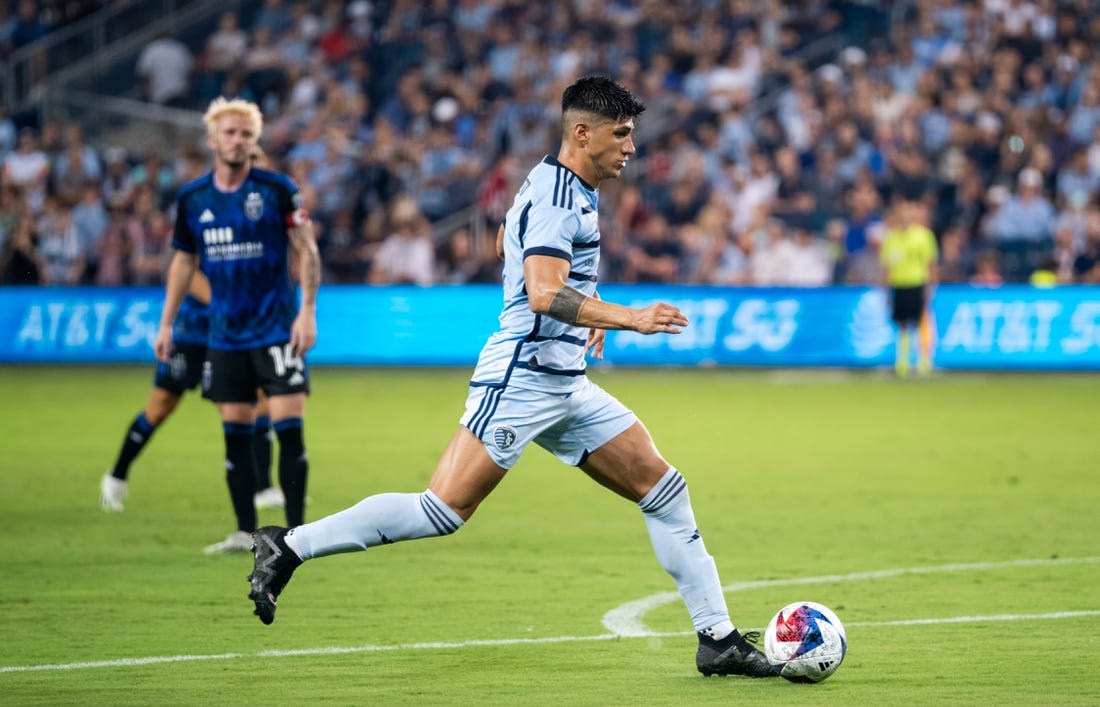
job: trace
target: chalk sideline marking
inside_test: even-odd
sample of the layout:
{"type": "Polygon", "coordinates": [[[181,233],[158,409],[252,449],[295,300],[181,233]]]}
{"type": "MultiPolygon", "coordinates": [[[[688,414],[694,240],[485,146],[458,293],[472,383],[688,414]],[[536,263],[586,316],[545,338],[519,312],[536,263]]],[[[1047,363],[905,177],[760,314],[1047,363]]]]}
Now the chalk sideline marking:
{"type": "MultiPolygon", "coordinates": [[[[140,666],[147,665],[248,658],[332,655],[412,650],[457,649],[471,647],[548,644],[616,640],[623,638],[655,638],[688,636],[692,631],[666,632],[649,631],[641,622],[641,617],[645,612],[679,598],[677,593],[660,593],[624,605],[605,614],[604,625],[612,632],[593,636],[569,636],[537,638],[494,639],[447,642],[427,642],[392,645],[367,645],[348,647],[327,647],[262,651],[257,653],[228,653],[201,655],[156,656],[97,661],[17,666],[0,666],[0,674],[140,666]],[[625,622],[613,630],[608,624],[608,617],[625,622]],[[634,633],[620,633],[615,630],[626,630],[634,633]]],[[[816,577],[736,583],[723,588],[726,592],[740,591],[760,587],[868,580],[911,574],[923,574],[975,570],[989,570],[1018,567],[1100,563],[1100,557],[1038,560],[1021,560],[997,563],[980,563],[908,568],[816,577]]],[[[870,627],[1063,619],[1100,616],[1100,610],[1088,610],[1026,614],[1004,614],[897,620],[874,622],[845,622],[846,626],[870,627]]]]}

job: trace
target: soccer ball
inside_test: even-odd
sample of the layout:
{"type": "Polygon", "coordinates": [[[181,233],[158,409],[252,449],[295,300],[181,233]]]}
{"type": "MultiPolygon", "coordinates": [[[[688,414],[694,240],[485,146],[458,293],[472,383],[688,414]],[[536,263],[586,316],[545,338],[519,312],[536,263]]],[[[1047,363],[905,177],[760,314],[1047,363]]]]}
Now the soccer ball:
{"type": "Polygon", "coordinates": [[[779,666],[781,676],[793,682],[817,683],[824,680],[834,673],[840,665],[846,653],[846,635],[842,623],[830,609],[818,603],[804,601],[790,604],[781,609],[769,622],[764,637],[766,657],[774,665],[779,666]]]}

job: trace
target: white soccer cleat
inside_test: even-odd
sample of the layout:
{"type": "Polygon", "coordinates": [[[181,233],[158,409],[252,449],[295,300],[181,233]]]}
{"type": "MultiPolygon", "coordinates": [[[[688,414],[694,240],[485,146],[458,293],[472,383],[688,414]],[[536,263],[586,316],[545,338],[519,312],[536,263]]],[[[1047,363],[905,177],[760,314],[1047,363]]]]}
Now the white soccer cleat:
{"type": "Polygon", "coordinates": [[[275,509],[285,507],[285,495],[280,487],[271,486],[256,493],[254,497],[254,503],[257,509],[275,509]]]}
{"type": "Polygon", "coordinates": [[[102,476],[100,492],[100,504],[102,509],[107,512],[121,512],[125,509],[123,502],[127,495],[127,482],[116,478],[109,473],[102,476]]]}
{"type": "Polygon", "coordinates": [[[244,531],[236,531],[228,535],[226,539],[217,543],[205,547],[203,551],[206,555],[245,552],[251,552],[252,548],[252,539],[250,534],[244,531]]]}

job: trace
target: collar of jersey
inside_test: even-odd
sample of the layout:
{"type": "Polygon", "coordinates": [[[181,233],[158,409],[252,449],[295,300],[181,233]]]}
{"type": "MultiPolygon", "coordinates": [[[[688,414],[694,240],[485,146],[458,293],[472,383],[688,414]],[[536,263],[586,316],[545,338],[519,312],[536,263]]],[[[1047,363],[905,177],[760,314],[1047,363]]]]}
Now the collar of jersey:
{"type": "Polygon", "coordinates": [[[584,188],[591,192],[595,192],[596,188],[590,185],[572,170],[566,166],[562,164],[555,158],[547,154],[544,158],[543,162],[547,164],[559,167],[568,171],[576,177],[576,178],[584,188]]]}

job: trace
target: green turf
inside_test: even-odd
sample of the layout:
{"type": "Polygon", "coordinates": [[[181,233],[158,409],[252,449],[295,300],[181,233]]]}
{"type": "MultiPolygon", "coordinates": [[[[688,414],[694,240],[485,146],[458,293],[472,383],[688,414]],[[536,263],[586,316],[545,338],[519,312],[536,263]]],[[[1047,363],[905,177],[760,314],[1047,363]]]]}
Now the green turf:
{"type": "MultiPolygon", "coordinates": [[[[1095,429],[1100,420],[1100,376],[948,374],[929,381],[903,382],[874,374],[676,370],[601,370],[592,377],[641,414],[665,456],[685,473],[708,548],[718,561],[735,623],[761,628],[780,606],[803,598],[833,607],[848,627],[849,654],[837,674],[821,685],[699,677],[687,615],[678,600],[657,605],[640,618],[650,637],[607,639],[603,615],[627,602],[675,589],[653,558],[639,511],[535,448],[456,536],[319,560],[303,567],[282,596],[277,623],[266,628],[250,613],[244,556],[206,557],[200,549],[234,529],[223,480],[221,438],[215,410],[196,398],[186,400],[135,465],[125,514],[105,515],[97,505],[98,481],[149,389],[147,368],[62,368],[0,367],[0,558],[0,704],[284,704],[675,705],[728,703],[874,705],[951,704],[1096,704],[1100,616],[1100,544],[1095,429]],[[920,572],[868,574],[909,567],[920,572]]],[[[376,491],[422,491],[462,411],[468,370],[421,371],[317,369],[306,421],[312,519],[343,508],[376,491]]],[[[279,522],[279,512],[264,511],[262,522],[279,522]]]]}

